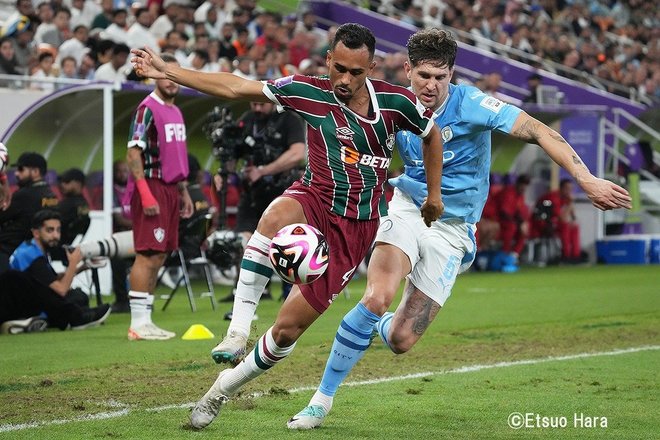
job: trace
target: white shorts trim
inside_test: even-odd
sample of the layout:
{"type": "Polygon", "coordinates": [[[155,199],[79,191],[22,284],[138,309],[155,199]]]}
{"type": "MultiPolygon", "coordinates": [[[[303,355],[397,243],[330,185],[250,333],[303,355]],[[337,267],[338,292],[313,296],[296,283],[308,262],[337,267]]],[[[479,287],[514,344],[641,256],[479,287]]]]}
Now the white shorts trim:
{"type": "Polygon", "coordinates": [[[434,222],[430,228],[425,225],[419,210],[409,197],[397,189],[389,207],[389,216],[382,218],[375,242],[383,242],[396,246],[409,257],[412,268],[408,278],[412,284],[442,307],[449,296],[458,274],[467,270],[472,264],[476,250],[475,226],[458,219],[434,222]]]}

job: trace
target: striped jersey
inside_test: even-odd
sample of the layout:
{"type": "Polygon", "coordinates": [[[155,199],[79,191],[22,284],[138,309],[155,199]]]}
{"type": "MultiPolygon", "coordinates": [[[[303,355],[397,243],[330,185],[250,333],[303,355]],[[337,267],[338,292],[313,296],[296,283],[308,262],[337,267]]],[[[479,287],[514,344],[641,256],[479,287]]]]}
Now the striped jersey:
{"type": "Polygon", "coordinates": [[[294,75],[266,82],[263,91],[268,98],[279,106],[296,111],[307,123],[308,162],[302,180],[303,185],[315,187],[324,202],[332,212],[345,217],[363,220],[372,219],[386,214],[386,203],[382,193],[395,141],[395,133],[401,130],[407,130],[425,138],[433,126],[433,113],[425,108],[409,90],[383,81],[367,79],[366,85],[371,101],[369,117],[355,113],[335,97],[329,78],[294,75]]]}

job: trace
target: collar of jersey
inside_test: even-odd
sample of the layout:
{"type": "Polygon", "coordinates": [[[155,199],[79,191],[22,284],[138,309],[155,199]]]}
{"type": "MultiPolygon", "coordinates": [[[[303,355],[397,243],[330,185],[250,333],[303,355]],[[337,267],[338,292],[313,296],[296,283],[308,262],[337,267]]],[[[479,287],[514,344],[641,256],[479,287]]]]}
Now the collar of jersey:
{"type": "Polygon", "coordinates": [[[450,97],[451,91],[452,90],[448,89],[448,93],[445,99],[441,105],[434,112],[434,120],[436,119],[445,111],[449,97],[450,97]]]}
{"type": "Polygon", "coordinates": [[[380,111],[373,87],[373,86],[369,78],[366,78],[366,81],[365,81],[371,102],[372,103],[375,116],[374,119],[370,120],[358,114],[350,109],[346,104],[341,101],[333,94],[336,101],[343,109],[353,114],[357,118],[362,121],[370,124],[374,124],[378,122],[380,118],[380,111]]]}

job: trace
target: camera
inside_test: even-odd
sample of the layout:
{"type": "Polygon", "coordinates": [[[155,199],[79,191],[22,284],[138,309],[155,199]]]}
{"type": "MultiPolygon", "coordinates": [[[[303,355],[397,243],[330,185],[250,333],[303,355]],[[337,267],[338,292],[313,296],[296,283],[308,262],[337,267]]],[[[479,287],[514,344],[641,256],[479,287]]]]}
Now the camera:
{"type": "Polygon", "coordinates": [[[244,156],[247,146],[245,143],[245,131],[244,124],[240,122],[236,122],[233,117],[231,108],[227,106],[223,107],[215,106],[206,116],[206,122],[203,127],[203,131],[212,144],[212,150],[215,157],[222,163],[240,158],[244,156]]]}
{"type": "Polygon", "coordinates": [[[242,120],[235,121],[231,108],[227,106],[223,107],[215,106],[206,116],[206,122],[203,127],[206,137],[211,141],[213,153],[223,166],[228,161],[244,159],[254,166],[266,165],[277,159],[286,148],[276,146],[277,127],[268,124],[262,135],[253,135],[251,126],[242,120]]]}

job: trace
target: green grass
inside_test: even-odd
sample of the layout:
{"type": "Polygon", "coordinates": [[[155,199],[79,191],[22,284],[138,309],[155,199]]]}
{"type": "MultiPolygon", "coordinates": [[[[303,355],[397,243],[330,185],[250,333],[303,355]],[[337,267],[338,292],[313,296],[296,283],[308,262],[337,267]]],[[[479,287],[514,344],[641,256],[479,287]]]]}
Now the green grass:
{"type": "MultiPolygon", "coordinates": [[[[146,439],[265,438],[468,438],[655,438],[660,419],[657,409],[659,353],[656,348],[635,353],[578,358],[457,373],[435,374],[417,378],[341,389],[326,425],[311,433],[287,432],[285,421],[305,405],[313,391],[287,392],[296,387],[317,385],[339,320],[361,296],[364,279],[351,283],[351,298],[340,297],[301,339],[294,353],[285,362],[245,387],[244,394],[230,402],[218,420],[202,433],[187,429],[188,405],[203,395],[219,371],[208,355],[215,341],[128,342],[125,336],[129,315],[113,315],[103,327],[79,332],[49,331],[45,333],[0,337],[0,439],[46,438],[51,439],[92,438],[146,439]],[[562,429],[545,428],[513,430],[507,426],[507,416],[513,412],[566,417],[570,426],[562,429]],[[573,413],[608,417],[608,428],[573,428],[573,413]],[[128,414],[104,420],[73,421],[84,416],[123,410],[128,414]],[[42,426],[5,432],[9,424],[46,423],[42,426]],[[157,412],[149,410],[167,405],[185,405],[157,412]],[[252,392],[266,392],[267,396],[251,397],[252,392]]],[[[411,373],[442,372],[470,365],[489,364],[657,345],[660,326],[659,270],[657,266],[600,266],[526,269],[516,274],[472,273],[461,276],[446,307],[412,352],[396,357],[377,342],[349,376],[349,381],[383,378],[411,373]]],[[[207,299],[198,299],[198,312],[190,313],[184,291],[180,290],[167,311],[155,311],[155,322],[181,335],[193,323],[204,324],[220,337],[228,326],[221,316],[228,307],[225,303],[214,313],[207,299]]],[[[254,335],[263,333],[271,324],[279,306],[278,301],[262,301],[254,335]]]]}

